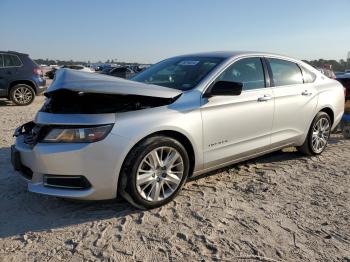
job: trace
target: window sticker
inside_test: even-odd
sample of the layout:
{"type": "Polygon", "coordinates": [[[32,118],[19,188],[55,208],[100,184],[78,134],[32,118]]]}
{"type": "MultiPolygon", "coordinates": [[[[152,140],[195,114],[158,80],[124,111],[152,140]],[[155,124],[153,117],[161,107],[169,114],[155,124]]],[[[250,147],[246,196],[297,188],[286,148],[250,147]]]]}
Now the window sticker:
{"type": "Polygon", "coordinates": [[[178,63],[178,65],[183,66],[194,66],[198,64],[200,62],[198,61],[193,61],[185,60],[187,61],[182,61],[178,63]]]}

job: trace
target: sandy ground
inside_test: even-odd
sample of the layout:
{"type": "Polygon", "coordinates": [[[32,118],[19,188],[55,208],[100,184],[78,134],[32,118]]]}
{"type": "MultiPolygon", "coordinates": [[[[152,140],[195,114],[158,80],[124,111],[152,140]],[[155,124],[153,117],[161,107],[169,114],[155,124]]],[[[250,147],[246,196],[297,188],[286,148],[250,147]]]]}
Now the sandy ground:
{"type": "Polygon", "coordinates": [[[43,97],[38,97],[32,105],[25,107],[17,107],[4,100],[0,100],[0,261],[138,261],[208,261],[212,260],[239,261],[350,261],[350,140],[345,140],[339,135],[333,135],[328,148],[322,156],[307,158],[290,149],[217,171],[188,183],[175,201],[163,207],[149,211],[139,211],[122,200],[102,202],[71,202],[56,198],[29,193],[26,189],[26,185],[10,166],[10,146],[13,141],[12,135],[13,129],[22,123],[31,120],[43,101],[43,97]]]}

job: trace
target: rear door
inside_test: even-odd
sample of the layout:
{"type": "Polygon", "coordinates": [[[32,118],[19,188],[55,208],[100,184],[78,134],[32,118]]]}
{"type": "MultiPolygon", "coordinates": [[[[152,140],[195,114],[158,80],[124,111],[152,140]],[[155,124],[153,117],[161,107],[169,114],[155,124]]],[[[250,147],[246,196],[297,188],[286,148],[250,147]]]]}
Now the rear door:
{"type": "Polygon", "coordinates": [[[0,53],[0,96],[6,96],[7,94],[7,85],[8,85],[5,71],[3,65],[3,54],[0,53]]]}
{"type": "Polygon", "coordinates": [[[282,59],[272,58],[266,58],[270,73],[273,94],[275,101],[275,108],[271,139],[272,146],[273,145],[292,143],[296,141],[304,135],[307,131],[312,120],[317,103],[317,93],[313,83],[306,78],[304,79],[302,69],[299,65],[293,62],[282,59]]]}
{"type": "Polygon", "coordinates": [[[22,62],[18,56],[14,54],[3,54],[4,66],[4,72],[7,77],[9,81],[9,82],[13,80],[17,80],[21,78],[20,76],[23,72],[22,67],[23,67],[23,63],[22,62]]]}

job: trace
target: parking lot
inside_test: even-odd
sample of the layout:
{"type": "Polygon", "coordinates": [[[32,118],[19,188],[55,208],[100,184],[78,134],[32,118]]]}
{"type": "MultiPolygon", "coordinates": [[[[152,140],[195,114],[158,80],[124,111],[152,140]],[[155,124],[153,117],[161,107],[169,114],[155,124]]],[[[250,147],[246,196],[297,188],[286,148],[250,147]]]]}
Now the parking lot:
{"type": "Polygon", "coordinates": [[[75,202],[29,193],[26,189],[26,185],[10,166],[10,146],[13,142],[12,134],[15,127],[32,119],[45,98],[40,95],[32,105],[24,107],[14,106],[6,100],[0,100],[0,257],[0,261],[95,261],[99,260],[184,261],[188,260],[261,261],[350,261],[350,170],[350,140],[344,140],[340,134],[332,135],[328,149],[319,157],[304,157],[291,148],[247,162],[222,169],[187,183],[184,189],[176,199],[166,206],[149,211],[139,211],[122,200],[98,202],[75,202]]]}

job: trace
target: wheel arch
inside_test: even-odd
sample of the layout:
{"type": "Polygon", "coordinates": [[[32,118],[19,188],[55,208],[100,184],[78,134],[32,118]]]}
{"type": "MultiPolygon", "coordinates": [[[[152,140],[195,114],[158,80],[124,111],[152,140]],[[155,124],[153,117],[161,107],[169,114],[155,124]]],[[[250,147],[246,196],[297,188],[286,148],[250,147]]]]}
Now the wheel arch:
{"type": "Polygon", "coordinates": [[[121,176],[127,160],[130,154],[133,150],[136,147],[143,141],[148,138],[153,136],[157,136],[161,135],[173,138],[180,142],[185,148],[188,153],[190,165],[189,170],[189,178],[192,175],[195,167],[195,161],[196,161],[194,148],[193,145],[188,137],[182,133],[178,131],[170,130],[159,130],[161,131],[156,131],[149,134],[138,140],[128,151],[124,158],[121,166],[119,170],[119,174],[117,177],[116,186],[117,184],[117,194],[121,195],[129,201],[133,201],[125,190],[126,185],[127,181],[127,177],[121,176]]]}
{"type": "Polygon", "coordinates": [[[328,114],[331,120],[331,126],[333,125],[334,121],[334,111],[329,107],[325,107],[321,109],[317,112],[324,112],[328,114]]]}
{"type": "Polygon", "coordinates": [[[130,149],[126,155],[123,161],[123,163],[121,169],[121,171],[124,167],[125,162],[129,155],[131,151],[141,143],[141,142],[150,137],[157,136],[166,136],[174,139],[180,142],[185,148],[188,154],[190,164],[189,177],[192,174],[195,166],[196,160],[194,148],[192,143],[188,137],[182,133],[178,131],[172,130],[159,130],[161,131],[156,131],[149,134],[145,136],[141,139],[136,142],[130,149]]]}
{"type": "Polygon", "coordinates": [[[19,84],[22,84],[30,86],[34,90],[35,94],[37,94],[37,90],[35,85],[33,81],[29,80],[14,80],[16,81],[12,81],[9,85],[8,92],[8,96],[10,95],[11,89],[15,86],[19,84]]]}

